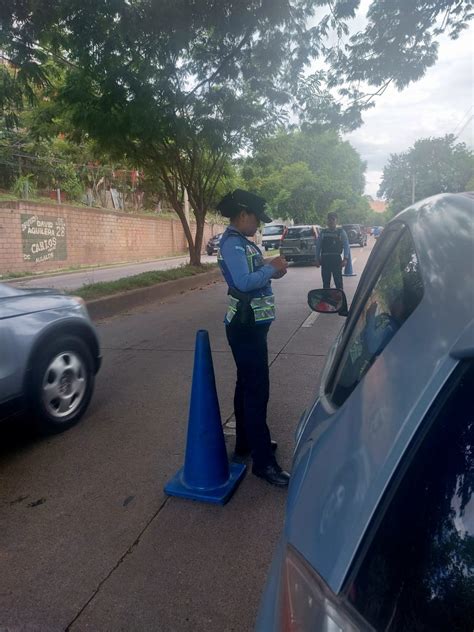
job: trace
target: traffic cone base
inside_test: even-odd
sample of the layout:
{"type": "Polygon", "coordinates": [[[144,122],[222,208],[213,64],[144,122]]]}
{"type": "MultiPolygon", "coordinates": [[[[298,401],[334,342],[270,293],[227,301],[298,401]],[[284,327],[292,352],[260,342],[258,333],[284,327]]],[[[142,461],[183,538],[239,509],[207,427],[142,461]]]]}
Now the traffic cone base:
{"type": "Polygon", "coordinates": [[[183,473],[185,468],[181,468],[173,478],[169,481],[165,487],[165,493],[169,495],[204,502],[224,505],[230,498],[245,475],[246,469],[246,464],[235,463],[231,462],[229,465],[229,478],[225,484],[215,488],[202,488],[190,487],[185,484],[183,473]]]}

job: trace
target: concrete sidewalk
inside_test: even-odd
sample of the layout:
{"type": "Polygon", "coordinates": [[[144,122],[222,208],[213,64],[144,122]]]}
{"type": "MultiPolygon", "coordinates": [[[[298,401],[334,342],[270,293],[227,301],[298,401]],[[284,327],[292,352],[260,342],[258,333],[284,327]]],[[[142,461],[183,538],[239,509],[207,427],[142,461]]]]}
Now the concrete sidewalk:
{"type": "MultiPolygon", "coordinates": [[[[189,256],[182,256],[145,262],[95,268],[80,271],[61,274],[61,273],[48,276],[33,277],[29,277],[22,280],[6,281],[20,287],[46,287],[69,291],[75,290],[87,284],[112,281],[146,272],[157,270],[166,270],[176,268],[189,263],[189,256]]],[[[202,263],[209,263],[216,262],[216,256],[210,256],[203,254],[201,258],[202,263]]]]}

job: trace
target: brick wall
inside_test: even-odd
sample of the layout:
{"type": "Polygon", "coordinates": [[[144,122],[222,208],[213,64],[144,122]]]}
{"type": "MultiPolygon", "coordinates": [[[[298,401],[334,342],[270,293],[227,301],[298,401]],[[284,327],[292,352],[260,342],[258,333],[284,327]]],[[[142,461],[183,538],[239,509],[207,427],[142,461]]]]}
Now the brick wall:
{"type": "MultiPolygon", "coordinates": [[[[0,273],[33,271],[37,272],[83,265],[96,265],[147,260],[187,252],[187,244],[180,221],[99,209],[18,201],[14,202],[0,202],[0,273]]],[[[206,224],[203,246],[212,235],[222,231],[224,227],[218,224],[206,224]]],[[[192,222],[192,230],[196,229],[192,222]]]]}

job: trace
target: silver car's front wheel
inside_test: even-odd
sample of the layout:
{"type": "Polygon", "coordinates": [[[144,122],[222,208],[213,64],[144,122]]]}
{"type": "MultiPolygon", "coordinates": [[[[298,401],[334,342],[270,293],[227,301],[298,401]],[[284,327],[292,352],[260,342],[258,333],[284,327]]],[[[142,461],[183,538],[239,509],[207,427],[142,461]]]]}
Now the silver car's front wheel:
{"type": "Polygon", "coordinates": [[[49,338],[43,342],[36,352],[32,362],[31,376],[27,388],[26,395],[33,421],[41,433],[49,434],[61,432],[78,422],[88,407],[93,392],[95,375],[94,363],[90,348],[85,339],[74,335],[60,334],[55,338],[49,338]]]}
{"type": "Polygon", "coordinates": [[[65,352],[57,355],[50,363],[45,372],[42,387],[42,396],[44,407],[50,416],[59,420],[69,416],[79,407],[85,395],[88,376],[87,368],[83,359],[77,352],[65,352]]]}

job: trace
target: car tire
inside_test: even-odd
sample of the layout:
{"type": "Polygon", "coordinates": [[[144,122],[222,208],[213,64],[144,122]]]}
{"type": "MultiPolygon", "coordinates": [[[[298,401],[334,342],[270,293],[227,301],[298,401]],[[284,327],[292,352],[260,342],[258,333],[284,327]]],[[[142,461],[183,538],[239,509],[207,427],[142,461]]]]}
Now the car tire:
{"type": "Polygon", "coordinates": [[[95,375],[92,354],[87,344],[79,337],[72,335],[61,335],[56,339],[48,338],[35,355],[33,362],[30,381],[27,390],[28,403],[35,427],[42,434],[55,434],[65,431],[77,423],[85,412],[90,402],[94,388],[95,375]]]}

